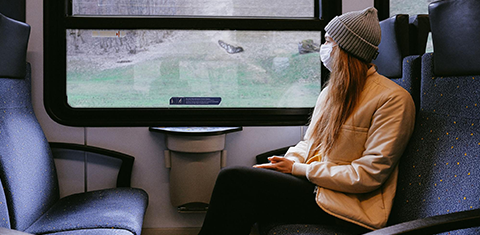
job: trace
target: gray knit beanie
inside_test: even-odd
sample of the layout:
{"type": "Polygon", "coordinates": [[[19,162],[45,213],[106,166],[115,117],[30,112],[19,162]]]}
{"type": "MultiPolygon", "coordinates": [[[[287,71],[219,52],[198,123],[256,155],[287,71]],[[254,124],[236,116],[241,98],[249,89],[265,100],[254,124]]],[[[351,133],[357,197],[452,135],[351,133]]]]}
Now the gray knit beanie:
{"type": "Polygon", "coordinates": [[[369,63],[378,56],[378,45],[380,44],[381,36],[381,30],[376,9],[372,7],[359,11],[349,12],[339,16],[337,16],[329,22],[325,28],[326,31],[340,47],[354,56],[368,63],[369,63]]]}

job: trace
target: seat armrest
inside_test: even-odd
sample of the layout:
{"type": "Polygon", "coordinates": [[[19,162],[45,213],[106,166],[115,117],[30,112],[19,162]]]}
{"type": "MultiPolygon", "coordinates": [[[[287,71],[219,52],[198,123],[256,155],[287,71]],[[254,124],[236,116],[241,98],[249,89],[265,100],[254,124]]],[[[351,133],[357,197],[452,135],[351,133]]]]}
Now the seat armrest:
{"type": "Polygon", "coordinates": [[[118,173],[116,185],[118,187],[130,187],[131,183],[131,178],[134,160],[134,157],[126,154],[106,149],[96,147],[77,144],[67,143],[49,142],[51,149],[62,149],[75,150],[92,153],[99,154],[113,158],[121,160],[121,165],[118,173]]]}
{"type": "Polygon", "coordinates": [[[287,152],[290,147],[294,147],[292,146],[287,146],[289,147],[285,147],[277,149],[260,154],[256,156],[256,163],[259,164],[268,163],[268,157],[276,155],[277,156],[282,156],[287,152]]]}
{"type": "Polygon", "coordinates": [[[422,235],[427,234],[436,234],[438,233],[473,227],[480,226],[480,209],[458,212],[442,215],[429,217],[422,219],[415,220],[402,223],[367,233],[365,235],[404,234],[409,234],[407,235],[416,234],[422,235]]]}

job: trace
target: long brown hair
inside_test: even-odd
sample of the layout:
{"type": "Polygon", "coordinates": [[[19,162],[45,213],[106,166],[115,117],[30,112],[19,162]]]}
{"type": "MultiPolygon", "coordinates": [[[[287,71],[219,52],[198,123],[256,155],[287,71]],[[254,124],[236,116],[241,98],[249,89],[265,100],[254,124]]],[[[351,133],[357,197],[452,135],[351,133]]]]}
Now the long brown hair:
{"type": "Polygon", "coordinates": [[[323,156],[329,153],[333,147],[335,142],[339,135],[341,127],[353,112],[359,102],[360,96],[366,82],[367,74],[369,68],[371,64],[364,62],[349,54],[338,46],[333,48],[332,55],[333,64],[329,80],[326,84],[329,88],[325,104],[323,108],[320,112],[319,120],[315,124],[312,135],[314,140],[313,147],[323,156]]]}

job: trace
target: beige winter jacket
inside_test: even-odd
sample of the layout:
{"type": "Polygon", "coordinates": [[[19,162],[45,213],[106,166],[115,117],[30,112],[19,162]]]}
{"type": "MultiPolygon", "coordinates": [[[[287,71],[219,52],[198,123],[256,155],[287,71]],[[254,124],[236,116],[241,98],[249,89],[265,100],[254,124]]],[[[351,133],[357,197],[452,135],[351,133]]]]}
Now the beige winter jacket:
{"type": "MultiPolygon", "coordinates": [[[[344,220],[372,229],[377,229],[385,226],[391,210],[396,190],[398,171],[397,164],[414,129],[415,109],[413,101],[408,92],[390,80],[378,74],[373,66],[368,72],[367,82],[361,96],[360,102],[352,115],[342,127],[337,141],[331,153],[320,160],[309,164],[305,164],[309,151],[314,151],[314,147],[310,146],[313,128],[308,128],[303,141],[299,142],[296,146],[289,149],[285,157],[295,162],[293,166],[292,174],[298,176],[304,176],[310,181],[318,186],[316,197],[317,203],[324,211],[344,220]]],[[[318,121],[319,113],[322,112],[327,88],[319,95],[311,122],[311,127],[318,121]]]]}

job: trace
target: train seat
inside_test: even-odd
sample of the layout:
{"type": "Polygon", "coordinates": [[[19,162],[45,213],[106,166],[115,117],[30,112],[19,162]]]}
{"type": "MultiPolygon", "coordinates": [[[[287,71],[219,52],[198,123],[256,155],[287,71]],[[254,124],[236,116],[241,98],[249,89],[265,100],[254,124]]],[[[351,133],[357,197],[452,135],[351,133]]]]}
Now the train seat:
{"type": "Polygon", "coordinates": [[[377,72],[389,78],[402,78],[402,62],[405,57],[409,55],[410,51],[409,38],[409,16],[404,14],[398,14],[380,22],[381,32],[381,41],[379,45],[379,53],[376,59],[372,61],[377,67],[377,72]]]}
{"type": "Polygon", "coordinates": [[[379,55],[373,62],[377,67],[377,72],[390,79],[408,91],[411,95],[418,110],[419,106],[420,72],[420,65],[421,61],[420,54],[412,49],[416,43],[412,43],[410,36],[414,34],[418,30],[414,30],[409,23],[409,16],[404,14],[399,14],[379,22],[382,30],[382,39],[379,48],[379,55]]]}
{"type": "MultiPolygon", "coordinates": [[[[480,188],[478,183],[480,179],[480,127],[480,108],[478,104],[480,100],[480,65],[479,54],[480,34],[477,29],[480,25],[480,2],[471,0],[437,1],[429,5],[429,15],[433,40],[434,52],[422,55],[421,104],[417,117],[415,131],[400,163],[400,174],[394,207],[390,219],[391,224],[406,222],[406,224],[397,226],[398,232],[410,230],[422,235],[426,231],[433,233],[455,230],[463,227],[468,229],[457,230],[454,234],[480,234],[480,228],[473,226],[480,226],[479,218],[480,214],[480,188]],[[452,219],[460,221],[452,224],[452,219]]],[[[379,230],[377,234],[391,234],[393,230],[379,230]]]]}
{"type": "Polygon", "coordinates": [[[26,47],[30,31],[30,26],[0,14],[0,83],[0,181],[3,187],[0,191],[0,215],[3,219],[0,226],[10,229],[36,234],[140,234],[144,216],[148,201],[148,196],[144,190],[127,187],[93,191],[71,195],[63,198],[59,197],[59,187],[56,169],[50,146],[34,113],[31,98],[31,67],[26,62],[26,47]]]}

